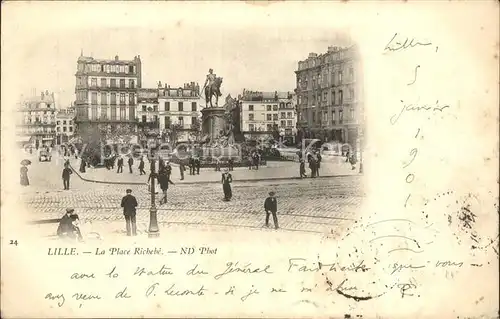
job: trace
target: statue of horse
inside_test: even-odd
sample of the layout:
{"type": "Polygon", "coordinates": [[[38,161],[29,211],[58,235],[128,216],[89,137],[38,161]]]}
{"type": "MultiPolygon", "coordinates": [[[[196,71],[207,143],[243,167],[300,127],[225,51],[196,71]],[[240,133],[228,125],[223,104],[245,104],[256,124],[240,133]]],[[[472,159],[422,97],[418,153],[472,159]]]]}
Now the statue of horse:
{"type": "Polygon", "coordinates": [[[205,94],[206,106],[207,104],[207,107],[210,102],[210,107],[213,107],[212,100],[212,96],[216,96],[216,102],[215,104],[217,108],[218,104],[218,97],[222,95],[220,91],[221,86],[222,82],[222,78],[220,77],[216,77],[216,78],[212,85],[205,87],[205,94]]]}

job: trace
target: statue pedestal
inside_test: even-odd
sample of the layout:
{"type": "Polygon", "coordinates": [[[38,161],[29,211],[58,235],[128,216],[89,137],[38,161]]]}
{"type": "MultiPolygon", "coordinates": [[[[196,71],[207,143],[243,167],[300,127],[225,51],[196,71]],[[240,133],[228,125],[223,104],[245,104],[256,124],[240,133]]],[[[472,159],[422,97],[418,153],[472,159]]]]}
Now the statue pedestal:
{"type": "Polygon", "coordinates": [[[225,118],[224,120],[225,109],[221,107],[208,107],[201,110],[202,114],[202,129],[203,135],[208,134],[212,142],[218,138],[220,134],[221,130],[223,130],[225,125],[225,118]]]}

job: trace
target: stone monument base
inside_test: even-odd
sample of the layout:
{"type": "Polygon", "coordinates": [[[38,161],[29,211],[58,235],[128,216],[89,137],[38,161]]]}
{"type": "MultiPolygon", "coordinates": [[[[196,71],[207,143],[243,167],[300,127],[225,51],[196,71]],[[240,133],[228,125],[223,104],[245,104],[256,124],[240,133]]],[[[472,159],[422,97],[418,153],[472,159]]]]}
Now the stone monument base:
{"type": "Polygon", "coordinates": [[[207,107],[201,110],[202,114],[202,129],[203,135],[208,135],[211,142],[212,142],[219,138],[220,132],[224,129],[225,125],[225,118],[224,120],[225,109],[221,107],[207,107]]]}

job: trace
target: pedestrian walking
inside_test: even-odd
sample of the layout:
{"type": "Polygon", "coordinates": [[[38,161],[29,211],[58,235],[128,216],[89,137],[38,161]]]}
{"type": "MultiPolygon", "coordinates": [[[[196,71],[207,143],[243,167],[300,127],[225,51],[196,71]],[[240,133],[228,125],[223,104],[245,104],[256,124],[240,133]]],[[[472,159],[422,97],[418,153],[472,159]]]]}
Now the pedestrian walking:
{"type": "Polygon", "coordinates": [[[309,167],[311,171],[311,178],[315,178],[316,176],[316,161],[312,155],[310,155],[308,156],[309,160],[309,167]]]}
{"type": "Polygon", "coordinates": [[[136,236],[136,208],[138,205],[136,198],[132,194],[132,190],[127,188],[126,194],[122,199],[121,203],[121,207],[123,207],[123,212],[126,222],[126,226],[127,236],[136,236]]]}
{"type": "Polygon", "coordinates": [[[163,193],[163,197],[160,199],[159,204],[160,205],[167,203],[167,196],[169,184],[175,184],[171,181],[170,176],[166,169],[161,169],[158,175],[157,179],[161,189],[163,193]]]}
{"type": "Polygon", "coordinates": [[[221,170],[220,166],[220,162],[219,158],[217,158],[215,164],[215,171],[219,171],[221,170]]]}
{"type": "Polygon", "coordinates": [[[164,169],[166,172],[166,173],[169,177],[169,179],[172,173],[172,167],[169,161],[167,161],[165,165],[164,164],[163,168],[160,168],[160,170],[164,169]]]}
{"type": "Polygon", "coordinates": [[[232,176],[228,171],[227,169],[224,169],[224,173],[222,175],[222,181],[224,196],[224,200],[226,201],[230,201],[232,197],[231,182],[232,184],[232,176]]]}
{"type": "Polygon", "coordinates": [[[147,173],[144,170],[145,165],[143,157],[141,155],[140,162],[138,168],[140,172],[140,175],[144,175],[147,173]]]}
{"type": "Polygon", "coordinates": [[[307,177],[305,169],[305,163],[303,159],[300,159],[300,165],[299,170],[300,178],[302,178],[307,177]]]}
{"type": "Polygon", "coordinates": [[[70,175],[72,174],[72,170],[69,166],[68,163],[66,163],[62,172],[62,176],[63,182],[64,190],[69,190],[70,184],[70,175]]]}
{"type": "Polygon", "coordinates": [[[188,162],[189,167],[190,171],[190,175],[194,175],[195,169],[194,164],[194,160],[192,156],[190,156],[188,162]]]}
{"type": "Polygon", "coordinates": [[[20,184],[23,186],[27,186],[29,185],[28,170],[27,166],[26,165],[22,165],[20,169],[20,184]]]}
{"type": "Polygon", "coordinates": [[[201,162],[199,157],[197,157],[195,158],[195,162],[196,174],[198,175],[200,174],[200,170],[201,162]]]}
{"type": "Polygon", "coordinates": [[[272,214],[274,223],[275,229],[279,228],[278,224],[277,213],[277,201],[275,197],[275,192],[270,191],[272,192],[269,192],[269,197],[267,197],[264,203],[264,209],[266,213],[266,217],[265,224],[266,227],[269,227],[269,220],[270,214],[272,214]]]}
{"type": "Polygon", "coordinates": [[[248,157],[248,169],[251,170],[252,170],[253,166],[253,157],[254,156],[250,155],[248,157]]]}
{"type": "Polygon", "coordinates": [[[85,173],[86,171],[86,165],[87,167],[86,160],[83,158],[81,158],[80,169],[78,170],[82,173],[85,173]]]}
{"type": "Polygon", "coordinates": [[[234,169],[234,161],[232,157],[228,159],[228,165],[229,171],[233,171],[234,169]]]}
{"type": "Polygon", "coordinates": [[[357,161],[355,153],[354,155],[353,153],[349,160],[350,163],[352,167],[352,170],[355,170],[357,161]]]}
{"type": "Polygon", "coordinates": [[[129,156],[128,163],[129,169],[129,173],[133,174],[131,173],[133,173],[132,166],[134,162],[132,156],[129,156]]]}
{"type": "Polygon", "coordinates": [[[123,173],[123,169],[124,161],[122,157],[119,157],[117,161],[117,173],[123,173]]]}
{"type": "Polygon", "coordinates": [[[179,165],[180,175],[181,176],[180,180],[184,180],[184,172],[186,169],[184,164],[183,161],[180,161],[179,165]]]}
{"type": "Polygon", "coordinates": [[[321,152],[317,152],[316,157],[316,176],[319,176],[319,171],[321,163],[322,157],[320,153],[321,152]]]}

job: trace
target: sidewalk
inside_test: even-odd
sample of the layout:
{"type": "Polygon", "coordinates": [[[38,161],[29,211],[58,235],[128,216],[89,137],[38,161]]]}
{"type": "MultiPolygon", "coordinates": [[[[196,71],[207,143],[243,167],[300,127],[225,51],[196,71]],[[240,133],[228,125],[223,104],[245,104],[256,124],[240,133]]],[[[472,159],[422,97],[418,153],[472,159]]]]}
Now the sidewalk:
{"type": "MultiPolygon", "coordinates": [[[[235,168],[231,173],[235,182],[244,181],[274,180],[299,178],[299,164],[294,162],[268,162],[268,165],[261,167],[257,170],[250,170],[244,167],[235,168]]],[[[137,167],[138,163],[134,163],[132,175],[130,174],[128,166],[124,166],[123,173],[116,173],[117,166],[114,170],[108,170],[105,168],[87,168],[85,173],[78,172],[80,161],[73,158],[70,161],[72,166],[82,178],[106,182],[129,183],[146,183],[149,175],[140,175],[137,167]]],[[[180,181],[180,174],[178,165],[172,164],[172,182],[180,184],[219,183],[221,178],[221,172],[217,172],[212,168],[200,168],[200,175],[189,175],[189,167],[184,174],[184,180],[180,181]]],[[[320,177],[350,176],[359,174],[359,169],[352,170],[350,164],[342,162],[327,162],[321,163],[320,173],[320,177]]],[[[306,167],[306,173],[310,176],[310,170],[306,167]]],[[[149,169],[145,170],[149,174],[149,169]]],[[[148,169],[149,163],[146,163],[148,169]]]]}

